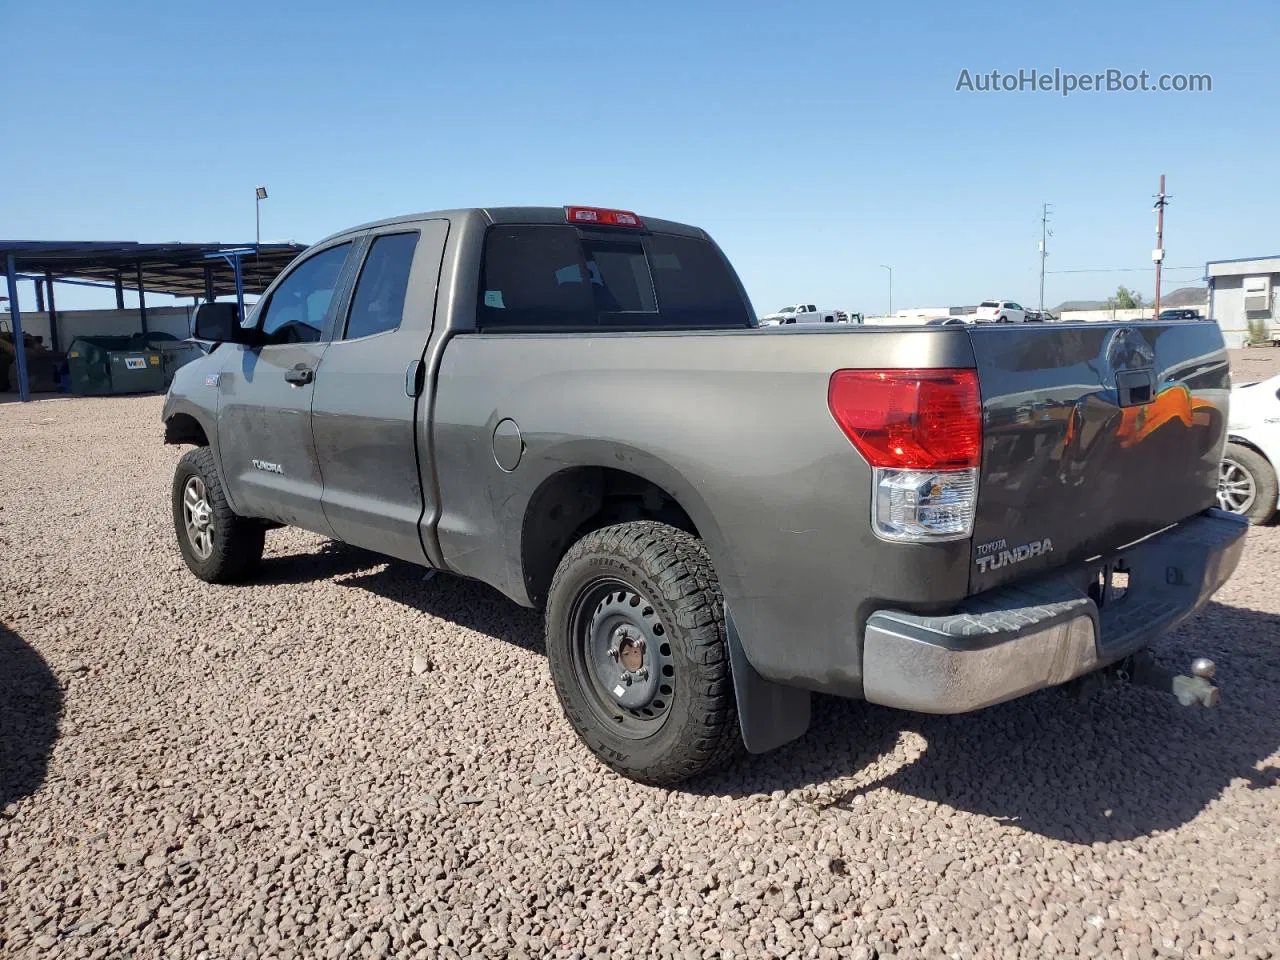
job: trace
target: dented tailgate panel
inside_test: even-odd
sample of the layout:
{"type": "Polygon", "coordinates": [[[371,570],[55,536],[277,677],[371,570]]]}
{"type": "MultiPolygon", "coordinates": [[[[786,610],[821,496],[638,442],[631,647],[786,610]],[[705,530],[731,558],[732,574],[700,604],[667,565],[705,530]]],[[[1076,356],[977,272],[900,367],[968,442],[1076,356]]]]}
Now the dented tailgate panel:
{"type": "Polygon", "coordinates": [[[1103,555],[1214,505],[1218,465],[1225,437],[1229,382],[1227,357],[1217,324],[1195,321],[1174,323],[1025,324],[971,328],[971,337],[980,377],[984,412],[983,458],[973,542],[970,592],[974,593],[1073,561],[1103,555]]]}

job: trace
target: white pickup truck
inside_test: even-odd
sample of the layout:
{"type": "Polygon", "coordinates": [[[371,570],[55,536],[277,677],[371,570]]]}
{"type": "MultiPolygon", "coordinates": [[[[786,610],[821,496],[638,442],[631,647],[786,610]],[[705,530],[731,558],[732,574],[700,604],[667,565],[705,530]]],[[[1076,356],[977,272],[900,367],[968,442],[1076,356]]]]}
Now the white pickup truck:
{"type": "Polygon", "coordinates": [[[786,325],[800,323],[832,323],[837,322],[837,311],[831,310],[820,310],[813,304],[799,304],[791,306],[786,306],[773,313],[760,317],[760,325],[769,326],[786,325]]]}

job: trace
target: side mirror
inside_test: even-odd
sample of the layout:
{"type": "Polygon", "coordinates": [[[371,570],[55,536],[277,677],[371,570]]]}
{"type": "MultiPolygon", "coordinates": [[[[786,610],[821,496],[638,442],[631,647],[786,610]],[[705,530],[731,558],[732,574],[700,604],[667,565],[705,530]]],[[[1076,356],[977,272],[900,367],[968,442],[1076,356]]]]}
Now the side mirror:
{"type": "Polygon", "coordinates": [[[195,339],[219,342],[236,342],[240,331],[239,322],[239,312],[237,304],[225,302],[208,302],[197,305],[192,321],[192,335],[195,339]]]}

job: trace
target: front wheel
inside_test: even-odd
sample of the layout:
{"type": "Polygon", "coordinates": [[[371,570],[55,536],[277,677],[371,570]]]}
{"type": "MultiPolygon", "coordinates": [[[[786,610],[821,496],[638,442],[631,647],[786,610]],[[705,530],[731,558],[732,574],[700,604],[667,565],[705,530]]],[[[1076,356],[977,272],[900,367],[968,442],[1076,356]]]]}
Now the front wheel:
{"type": "Polygon", "coordinates": [[[565,715],[588,748],[613,770],[640,782],[667,786],[709,771],[727,762],[742,747],[728,655],[721,591],[704,546],[693,535],[661,523],[642,520],[595,530],[573,545],[559,565],[550,588],[546,616],[546,643],[550,672],[565,715]]]}
{"type": "Polygon", "coordinates": [[[262,557],[265,543],[265,529],[261,522],[235,514],[228,504],[209,447],[200,447],[185,454],[177,465],[172,486],[172,508],[175,531],[184,560],[192,573],[202,580],[212,583],[231,583],[244,580],[256,569],[262,557]]]}
{"type": "Polygon", "coordinates": [[[1217,495],[1221,509],[1246,517],[1253,526],[1268,523],[1276,513],[1278,493],[1276,471],[1264,457],[1252,448],[1236,443],[1228,443],[1221,463],[1217,495]]]}

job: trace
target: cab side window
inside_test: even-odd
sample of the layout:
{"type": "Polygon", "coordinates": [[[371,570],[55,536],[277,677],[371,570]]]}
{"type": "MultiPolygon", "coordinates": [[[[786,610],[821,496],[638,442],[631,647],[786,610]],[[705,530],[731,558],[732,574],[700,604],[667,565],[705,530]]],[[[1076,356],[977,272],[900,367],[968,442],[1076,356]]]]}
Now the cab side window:
{"type": "Polygon", "coordinates": [[[272,293],[262,315],[262,332],[266,344],[318,342],[322,335],[325,317],[344,264],[352,245],[348,242],[321,251],[295,267],[272,293]]]}
{"type": "Polygon", "coordinates": [[[344,338],[349,340],[395,330],[401,324],[412,262],[419,236],[417,232],[380,235],[373,242],[360,273],[350,307],[344,338]]]}

